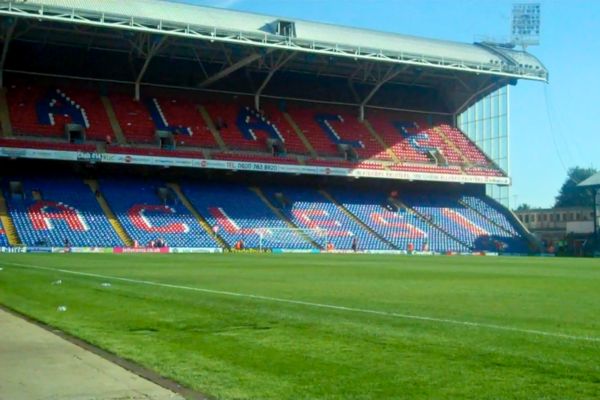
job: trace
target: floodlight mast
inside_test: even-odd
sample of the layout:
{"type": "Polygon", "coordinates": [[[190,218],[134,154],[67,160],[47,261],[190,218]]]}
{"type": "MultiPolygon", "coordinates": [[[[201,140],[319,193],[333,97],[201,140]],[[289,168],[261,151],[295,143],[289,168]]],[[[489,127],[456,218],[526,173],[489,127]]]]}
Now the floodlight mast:
{"type": "Polygon", "coordinates": [[[540,3],[515,3],[513,5],[511,23],[511,42],[512,44],[521,46],[525,51],[528,46],[540,45],[540,30],[541,8],[540,3]]]}

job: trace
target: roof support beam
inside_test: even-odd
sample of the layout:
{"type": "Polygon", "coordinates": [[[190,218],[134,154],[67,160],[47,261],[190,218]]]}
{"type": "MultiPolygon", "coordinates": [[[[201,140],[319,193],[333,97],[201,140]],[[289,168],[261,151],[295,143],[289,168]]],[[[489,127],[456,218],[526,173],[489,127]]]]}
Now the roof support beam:
{"type": "Polygon", "coordinates": [[[263,91],[273,76],[277,71],[297,54],[296,52],[292,52],[285,57],[285,53],[282,53],[276,63],[272,67],[267,76],[260,86],[255,94],[254,98],[255,104],[255,109],[260,111],[260,97],[263,91]]]}
{"type": "Polygon", "coordinates": [[[401,68],[395,68],[391,66],[382,78],[373,88],[362,101],[359,106],[359,117],[360,121],[364,121],[364,110],[366,105],[382,86],[389,81],[408,68],[407,67],[401,68]]]}
{"type": "Polygon", "coordinates": [[[16,17],[13,22],[7,27],[6,32],[3,39],[3,44],[2,53],[0,57],[0,88],[4,87],[4,82],[3,78],[4,74],[4,68],[8,53],[9,46],[12,39],[17,22],[16,17]]]}
{"type": "Polygon", "coordinates": [[[214,83],[236,71],[246,66],[272,52],[275,49],[267,49],[264,54],[257,53],[253,53],[250,55],[225,68],[217,73],[209,77],[202,82],[197,86],[200,88],[204,88],[214,83]]]}
{"type": "MultiPolygon", "coordinates": [[[[143,65],[135,81],[135,100],[138,101],[140,100],[140,91],[141,81],[152,59],[158,52],[167,40],[167,36],[162,36],[159,40],[153,43],[148,43],[148,48],[146,53],[146,57],[143,65]]],[[[148,42],[150,39],[150,35],[147,38],[148,42]]]]}
{"type": "Polygon", "coordinates": [[[495,87],[498,88],[504,85],[496,79],[492,78],[487,79],[478,87],[476,91],[463,102],[460,106],[455,109],[454,115],[455,120],[459,114],[461,114],[474,99],[491,90],[495,87]]]}

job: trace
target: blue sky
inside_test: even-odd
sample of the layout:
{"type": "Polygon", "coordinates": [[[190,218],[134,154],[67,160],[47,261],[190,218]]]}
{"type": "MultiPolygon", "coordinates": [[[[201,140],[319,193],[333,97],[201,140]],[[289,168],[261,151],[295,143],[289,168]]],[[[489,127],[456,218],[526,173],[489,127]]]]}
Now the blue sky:
{"type": "MultiPolygon", "coordinates": [[[[515,87],[511,87],[511,163],[513,182],[511,203],[525,203],[542,207],[552,206],[557,192],[566,177],[566,169],[575,165],[600,168],[600,78],[600,71],[597,66],[600,59],[600,8],[600,2],[594,0],[562,1],[542,1],[541,45],[529,50],[543,62],[550,72],[550,84],[522,81],[515,87]]],[[[427,37],[467,42],[472,42],[479,37],[505,39],[509,36],[510,16],[513,1],[497,0],[343,0],[183,0],[183,2],[333,23],[427,37]]]]}

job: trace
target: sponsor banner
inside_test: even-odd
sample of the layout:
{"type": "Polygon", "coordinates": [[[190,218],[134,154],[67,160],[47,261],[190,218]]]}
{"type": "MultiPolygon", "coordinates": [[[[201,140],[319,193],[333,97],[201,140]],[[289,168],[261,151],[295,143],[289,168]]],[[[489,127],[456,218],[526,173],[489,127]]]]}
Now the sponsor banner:
{"type": "Polygon", "coordinates": [[[363,253],[370,254],[402,254],[404,255],[409,253],[405,250],[364,250],[363,253]]]}
{"type": "Polygon", "coordinates": [[[168,252],[176,254],[179,253],[222,253],[224,249],[218,248],[184,248],[178,247],[180,248],[170,248],[168,252]]]}
{"type": "Polygon", "coordinates": [[[275,248],[277,249],[272,249],[272,253],[276,254],[289,253],[293,253],[312,254],[316,254],[321,253],[321,250],[317,249],[279,249],[275,248]]]}
{"type": "Polygon", "coordinates": [[[152,253],[156,254],[161,253],[169,253],[170,249],[166,247],[162,248],[148,248],[142,247],[138,248],[128,247],[117,247],[113,248],[113,253],[117,254],[132,253],[152,253]]]}
{"type": "Polygon", "coordinates": [[[75,253],[113,253],[113,248],[109,247],[110,248],[102,247],[72,247],[70,251],[70,252],[75,253]]]}
{"type": "Polygon", "coordinates": [[[53,252],[53,248],[51,247],[27,247],[26,250],[27,253],[51,253],[53,252]]]}
{"type": "Polygon", "coordinates": [[[71,248],[69,247],[53,247],[51,251],[53,253],[69,253],[71,252],[71,248]]]}
{"type": "Polygon", "coordinates": [[[0,148],[0,157],[66,160],[89,162],[97,162],[159,166],[248,171],[316,175],[393,179],[398,180],[405,180],[491,184],[506,185],[510,184],[510,178],[506,177],[480,176],[457,174],[447,174],[420,172],[357,169],[300,165],[277,164],[253,162],[214,160],[198,159],[175,157],[159,157],[153,156],[64,151],[29,149],[0,148]]]}
{"type": "Polygon", "coordinates": [[[0,247],[0,253],[26,253],[27,251],[27,247],[0,247]]]}

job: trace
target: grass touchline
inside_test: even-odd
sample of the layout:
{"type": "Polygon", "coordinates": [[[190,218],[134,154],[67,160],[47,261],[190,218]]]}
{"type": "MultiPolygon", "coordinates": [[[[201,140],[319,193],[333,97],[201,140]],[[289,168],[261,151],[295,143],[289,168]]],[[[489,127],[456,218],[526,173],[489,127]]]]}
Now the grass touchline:
{"type": "Polygon", "coordinates": [[[214,294],[227,296],[248,298],[260,300],[322,308],[390,317],[458,325],[495,330],[507,331],[552,337],[579,341],[600,342],[600,337],[582,336],[513,327],[500,325],[450,319],[406,314],[334,305],[302,301],[303,300],[284,299],[274,297],[217,290],[193,287],[143,280],[111,276],[99,274],[52,268],[29,264],[9,263],[4,263],[3,265],[29,269],[49,271],[96,278],[109,279],[138,284],[214,294]]]}

